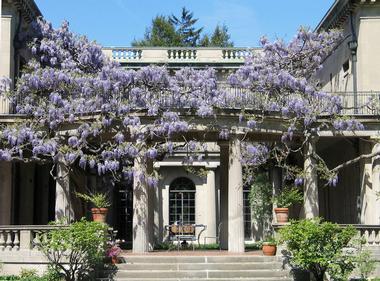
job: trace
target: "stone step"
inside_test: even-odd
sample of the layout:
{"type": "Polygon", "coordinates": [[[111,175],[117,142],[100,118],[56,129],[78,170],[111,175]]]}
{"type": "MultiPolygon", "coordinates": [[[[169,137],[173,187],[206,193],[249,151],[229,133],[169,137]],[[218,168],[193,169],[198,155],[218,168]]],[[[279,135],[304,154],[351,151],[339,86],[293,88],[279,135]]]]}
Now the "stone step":
{"type": "MultiPolygon", "coordinates": [[[[120,278],[114,280],[116,281],[293,281],[293,278],[289,277],[284,278],[278,277],[261,277],[259,278],[207,278],[165,278],[161,279],[153,278],[120,278]]],[[[109,279],[98,279],[98,281],[109,281],[109,279]]]]}
{"type": "Polygon", "coordinates": [[[167,270],[147,270],[143,271],[139,270],[119,270],[115,276],[117,280],[129,278],[138,278],[142,279],[144,278],[161,279],[165,278],[166,280],[169,278],[180,279],[199,278],[197,279],[214,278],[226,278],[230,279],[237,278],[266,278],[268,277],[273,278],[275,277],[280,278],[284,278],[289,277],[289,272],[280,270],[183,270],[179,271],[167,270]]]}
{"type": "Polygon", "coordinates": [[[122,256],[121,259],[126,263],[179,263],[233,263],[256,262],[280,262],[283,260],[279,257],[259,256],[135,256],[122,256]]]}
{"type": "Polygon", "coordinates": [[[258,262],[224,263],[219,263],[213,262],[215,263],[149,263],[130,263],[118,264],[118,270],[138,270],[142,271],[151,270],[251,270],[270,269],[277,270],[282,268],[282,263],[278,262],[258,262]]]}

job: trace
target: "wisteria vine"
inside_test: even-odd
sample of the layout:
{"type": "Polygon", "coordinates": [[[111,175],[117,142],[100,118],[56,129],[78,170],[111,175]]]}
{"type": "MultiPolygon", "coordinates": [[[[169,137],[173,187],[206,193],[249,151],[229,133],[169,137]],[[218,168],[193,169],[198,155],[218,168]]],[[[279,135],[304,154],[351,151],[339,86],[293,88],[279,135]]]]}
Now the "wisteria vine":
{"type": "MultiPolygon", "coordinates": [[[[190,114],[196,118],[212,120],[210,126],[219,130],[219,140],[228,140],[234,130],[226,124],[222,126],[217,122],[217,109],[237,109],[241,126],[245,132],[253,132],[271,114],[281,115],[286,128],[280,141],[269,144],[242,142],[243,155],[242,164],[256,168],[271,159],[277,159],[277,165],[285,165],[287,156],[294,150],[289,146],[295,134],[306,136],[319,129],[318,116],[326,115],[331,121],[329,126],[338,130],[347,129],[361,129],[363,125],[353,120],[338,119],[343,105],[338,97],[320,91],[315,75],[324,59],[333,51],[342,36],[338,31],[316,33],[301,28],[290,44],[280,40],[272,43],[265,38],[261,40],[262,50],[249,57],[244,65],[228,78],[229,86],[240,89],[239,95],[219,86],[215,70],[210,68],[202,70],[183,68],[172,74],[164,67],[150,66],[135,70],[124,69],[104,55],[100,46],[84,37],[72,33],[66,21],[56,30],[45,20],[39,20],[34,24],[35,36],[29,45],[31,57],[12,91],[10,79],[0,78],[0,91],[10,99],[17,113],[23,115],[22,120],[11,125],[2,125],[0,137],[1,143],[0,160],[41,161],[62,162],[66,165],[96,171],[100,176],[109,173],[117,179],[123,178],[132,179],[134,174],[133,163],[135,158],[158,160],[180,147],[188,152],[188,162],[201,158],[205,147],[200,139],[178,141],[178,136],[184,135],[196,126],[193,119],[184,117],[190,114]],[[150,116],[151,123],[142,122],[142,116],[150,116]]],[[[157,185],[157,178],[153,175],[142,175],[150,185],[157,185]]],[[[296,184],[302,184],[302,175],[293,174],[296,184]]]]}

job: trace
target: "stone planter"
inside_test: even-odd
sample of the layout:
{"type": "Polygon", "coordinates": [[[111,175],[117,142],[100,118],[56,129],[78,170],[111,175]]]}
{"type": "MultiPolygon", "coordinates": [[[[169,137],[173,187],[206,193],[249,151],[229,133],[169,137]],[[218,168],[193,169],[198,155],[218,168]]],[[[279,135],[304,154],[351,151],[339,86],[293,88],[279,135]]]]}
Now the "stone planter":
{"type": "Polygon", "coordinates": [[[276,252],[277,248],[275,244],[271,243],[264,242],[262,247],[262,251],[265,256],[275,256],[276,254],[276,252]]]}
{"type": "Polygon", "coordinates": [[[277,223],[286,223],[288,222],[289,214],[289,209],[287,208],[275,208],[274,211],[275,211],[277,223]]]}
{"type": "Polygon", "coordinates": [[[108,210],[108,208],[92,208],[91,210],[93,218],[93,221],[98,222],[100,222],[105,223],[108,210]]]}

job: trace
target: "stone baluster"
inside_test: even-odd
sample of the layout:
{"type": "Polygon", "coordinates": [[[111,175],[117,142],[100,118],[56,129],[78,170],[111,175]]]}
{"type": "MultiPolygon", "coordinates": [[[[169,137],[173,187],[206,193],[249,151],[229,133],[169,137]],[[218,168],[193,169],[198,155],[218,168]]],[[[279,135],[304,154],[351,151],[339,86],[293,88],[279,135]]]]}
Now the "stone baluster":
{"type": "Polygon", "coordinates": [[[376,235],[375,230],[372,229],[370,232],[370,234],[369,241],[370,245],[374,245],[375,243],[375,237],[376,235]]]}
{"type": "Polygon", "coordinates": [[[5,248],[5,236],[4,231],[0,230],[0,250],[4,250],[5,248]]]}
{"type": "Polygon", "coordinates": [[[369,243],[369,233],[368,229],[365,229],[363,236],[363,237],[365,240],[366,241],[366,245],[370,244],[369,243]]]}
{"type": "Polygon", "coordinates": [[[46,231],[44,231],[41,236],[42,236],[42,242],[46,243],[46,242],[48,238],[48,232],[46,231]]]}
{"type": "Polygon", "coordinates": [[[20,248],[19,232],[18,230],[13,230],[14,240],[13,239],[14,248],[15,250],[19,250],[20,248]]]}
{"type": "Polygon", "coordinates": [[[6,232],[6,249],[10,251],[10,249],[11,251],[13,246],[12,237],[12,232],[13,231],[9,230],[4,231],[6,232]]]}
{"type": "Polygon", "coordinates": [[[380,234],[378,229],[374,230],[375,232],[375,244],[378,246],[380,242],[380,234]]]}
{"type": "Polygon", "coordinates": [[[225,59],[226,57],[226,51],[224,48],[222,51],[222,58],[225,59]]]}
{"type": "Polygon", "coordinates": [[[39,245],[41,241],[40,240],[40,233],[37,231],[33,231],[34,233],[33,237],[34,235],[34,237],[32,245],[32,249],[38,248],[38,244],[39,245]]]}

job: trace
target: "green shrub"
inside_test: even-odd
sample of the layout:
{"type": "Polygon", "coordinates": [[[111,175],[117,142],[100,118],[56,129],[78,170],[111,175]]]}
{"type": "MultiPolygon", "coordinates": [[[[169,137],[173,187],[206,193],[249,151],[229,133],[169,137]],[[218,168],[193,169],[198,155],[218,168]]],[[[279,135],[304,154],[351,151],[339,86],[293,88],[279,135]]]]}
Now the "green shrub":
{"type": "Polygon", "coordinates": [[[35,269],[29,269],[21,268],[20,277],[25,279],[35,277],[39,276],[37,274],[37,270],[35,269]]]}
{"type": "Polygon", "coordinates": [[[290,253],[291,257],[290,261],[292,265],[300,269],[310,271],[314,276],[317,281],[323,281],[324,275],[327,271],[334,280],[342,280],[351,273],[355,266],[353,256],[343,252],[343,248],[347,246],[352,238],[356,235],[356,230],[351,226],[343,228],[336,224],[328,222],[322,222],[321,219],[305,219],[307,220],[293,221],[289,225],[280,230],[280,240],[286,243],[287,248],[290,253]]]}
{"type": "Polygon", "coordinates": [[[269,180],[268,176],[264,173],[259,173],[254,179],[251,186],[249,194],[249,201],[252,208],[252,214],[254,219],[262,224],[266,221],[271,221],[272,217],[272,187],[269,180]]]}
{"type": "Polygon", "coordinates": [[[20,280],[20,277],[12,275],[7,275],[9,276],[0,276],[0,281],[16,280],[20,280]]]}
{"type": "Polygon", "coordinates": [[[48,260],[52,269],[67,281],[84,280],[93,276],[96,267],[101,264],[104,258],[107,239],[107,227],[104,223],[90,222],[83,219],[72,224],[65,228],[58,228],[51,231],[45,237],[41,237],[40,250],[44,253],[48,260]]]}
{"type": "Polygon", "coordinates": [[[356,266],[359,272],[360,276],[362,280],[367,280],[370,275],[376,268],[376,261],[371,256],[371,252],[368,250],[363,250],[356,258],[356,266]]]}
{"type": "Polygon", "coordinates": [[[264,238],[262,242],[263,244],[265,243],[267,245],[277,245],[277,243],[276,239],[272,236],[267,236],[269,237],[264,238]]]}
{"type": "Polygon", "coordinates": [[[301,191],[297,188],[293,188],[287,187],[282,190],[279,194],[274,196],[273,201],[273,203],[276,203],[277,207],[280,208],[288,208],[293,205],[297,203],[301,203],[303,200],[303,195],[301,191]]]}
{"type": "Polygon", "coordinates": [[[77,197],[82,199],[87,202],[91,202],[96,208],[107,208],[111,205],[109,199],[108,195],[103,193],[92,193],[88,194],[80,193],[76,192],[78,193],[75,193],[77,197]]]}

